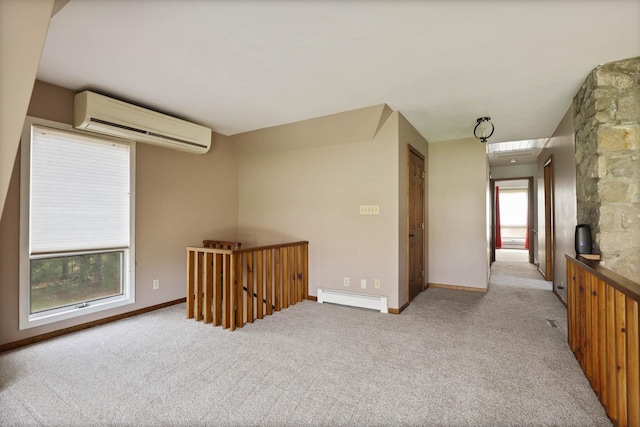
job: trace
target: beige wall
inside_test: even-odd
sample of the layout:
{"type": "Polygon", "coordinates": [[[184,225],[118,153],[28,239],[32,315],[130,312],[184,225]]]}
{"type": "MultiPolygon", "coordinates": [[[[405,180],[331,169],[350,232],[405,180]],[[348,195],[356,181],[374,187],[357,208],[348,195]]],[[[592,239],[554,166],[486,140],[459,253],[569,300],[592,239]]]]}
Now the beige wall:
{"type": "Polygon", "coordinates": [[[233,141],[239,156],[239,229],[243,245],[263,244],[295,240],[309,240],[310,295],[316,295],[317,288],[322,287],[386,295],[391,308],[399,308],[405,301],[400,299],[406,291],[400,270],[406,268],[399,255],[399,226],[402,216],[406,216],[406,206],[400,211],[399,170],[406,158],[400,159],[399,147],[411,142],[425,149],[426,142],[411,131],[407,122],[385,105],[363,109],[233,136],[233,141]],[[359,205],[380,205],[380,215],[359,215],[359,205]],[[401,121],[406,141],[399,144],[399,123],[401,121]],[[374,279],[381,279],[381,289],[373,288],[374,279]],[[367,289],[360,289],[360,279],[367,279],[367,289]],[[350,287],[343,286],[344,277],[350,277],[350,287]]]}
{"type": "Polygon", "coordinates": [[[530,164],[512,165],[506,166],[502,166],[492,167],[490,172],[491,178],[496,179],[527,177],[531,176],[536,177],[538,173],[537,166],[536,162],[530,164]]]}
{"type": "Polygon", "coordinates": [[[357,141],[368,141],[374,138],[378,132],[386,123],[393,110],[384,103],[372,106],[282,125],[234,135],[234,149],[240,156],[249,155],[253,156],[291,150],[296,150],[342,144],[357,141]]]}
{"type": "Polygon", "coordinates": [[[565,254],[575,255],[574,237],[577,220],[576,193],[576,175],[573,115],[573,107],[571,106],[554,132],[538,159],[538,237],[539,241],[538,256],[541,271],[545,271],[545,227],[544,204],[544,174],[543,167],[545,162],[552,156],[553,168],[554,227],[555,231],[553,265],[553,287],[558,294],[566,303],[566,265],[565,254]]]}
{"type": "Polygon", "coordinates": [[[429,201],[428,205],[429,223],[429,283],[487,289],[488,280],[487,203],[487,189],[488,169],[484,144],[479,143],[477,139],[470,138],[459,140],[430,143],[429,148],[429,170],[428,181],[429,201]]]}
{"type": "MultiPolygon", "coordinates": [[[[214,134],[212,150],[204,155],[194,155],[137,143],[136,199],[136,304],[108,311],[23,331],[18,331],[18,287],[19,161],[14,164],[6,205],[0,223],[0,344],[10,342],[105,317],[185,297],[185,245],[201,245],[201,240],[208,238],[237,239],[238,197],[238,166],[235,154],[231,150],[229,138],[214,134]],[[152,290],[152,279],[160,279],[160,289],[152,290]]],[[[74,92],[69,90],[37,81],[28,114],[33,116],[67,123],[71,123],[74,92]]]]}
{"type": "Polygon", "coordinates": [[[211,151],[203,155],[196,155],[144,144],[137,144],[136,221],[136,296],[141,298],[144,306],[151,305],[184,297],[186,272],[185,246],[202,246],[202,239],[228,240],[233,241],[237,239],[238,197],[238,165],[228,137],[214,134],[211,151]],[[160,290],[152,290],[152,279],[160,279],[160,290]]]}

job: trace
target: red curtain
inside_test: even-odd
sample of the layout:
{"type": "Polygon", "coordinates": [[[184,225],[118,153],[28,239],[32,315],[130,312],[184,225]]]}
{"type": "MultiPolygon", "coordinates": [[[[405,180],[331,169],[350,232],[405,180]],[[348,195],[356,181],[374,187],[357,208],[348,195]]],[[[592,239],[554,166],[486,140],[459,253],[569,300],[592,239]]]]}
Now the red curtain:
{"type": "Polygon", "coordinates": [[[501,232],[500,219],[499,196],[499,188],[497,185],[495,188],[495,228],[496,226],[495,235],[496,241],[495,248],[501,248],[502,246],[501,232]]]}

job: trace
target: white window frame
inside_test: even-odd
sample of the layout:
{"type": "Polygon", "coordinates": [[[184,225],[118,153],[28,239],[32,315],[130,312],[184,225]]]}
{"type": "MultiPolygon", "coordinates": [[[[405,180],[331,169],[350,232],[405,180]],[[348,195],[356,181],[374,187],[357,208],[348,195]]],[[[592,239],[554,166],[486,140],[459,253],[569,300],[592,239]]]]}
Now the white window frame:
{"type": "Polygon", "coordinates": [[[526,188],[501,188],[499,190],[499,197],[503,197],[504,199],[500,201],[501,217],[501,226],[509,228],[523,228],[527,227],[528,217],[529,190],[526,188]],[[517,210],[522,212],[517,212],[523,214],[524,220],[523,222],[513,222],[505,221],[505,218],[511,219],[512,215],[512,211],[508,209],[514,206],[513,200],[516,196],[522,199],[522,205],[518,204],[517,210]]]}
{"type": "MultiPolygon", "coordinates": [[[[136,142],[131,140],[123,140],[94,133],[76,130],[70,125],[27,116],[24,124],[21,142],[20,211],[20,248],[19,271],[19,329],[21,330],[49,324],[135,303],[135,163],[136,142]],[[122,295],[115,296],[92,301],[85,305],[68,306],[33,314],[30,313],[30,234],[30,180],[31,138],[33,125],[38,125],[94,138],[130,144],[130,248],[124,250],[122,272],[122,295]]],[[[94,251],[89,250],[78,252],[79,255],[105,251],[94,251]]]]}

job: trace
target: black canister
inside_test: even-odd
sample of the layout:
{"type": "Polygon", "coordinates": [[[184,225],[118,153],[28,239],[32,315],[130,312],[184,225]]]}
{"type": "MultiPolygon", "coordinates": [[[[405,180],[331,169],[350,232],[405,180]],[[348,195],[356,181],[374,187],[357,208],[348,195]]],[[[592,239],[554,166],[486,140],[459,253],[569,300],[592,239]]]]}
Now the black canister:
{"type": "Polygon", "coordinates": [[[589,224],[580,224],[576,226],[575,235],[575,248],[576,254],[592,254],[592,239],[591,232],[589,224]]]}

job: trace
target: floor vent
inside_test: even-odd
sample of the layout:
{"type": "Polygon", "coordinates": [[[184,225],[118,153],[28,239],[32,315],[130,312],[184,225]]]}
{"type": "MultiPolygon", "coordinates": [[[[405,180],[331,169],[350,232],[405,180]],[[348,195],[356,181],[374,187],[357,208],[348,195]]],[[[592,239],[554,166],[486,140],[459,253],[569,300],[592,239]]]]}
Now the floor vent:
{"type": "Polygon", "coordinates": [[[364,308],[378,310],[383,313],[388,313],[387,297],[383,296],[359,293],[329,289],[318,288],[317,295],[317,300],[319,304],[325,302],[364,308]]]}
{"type": "Polygon", "coordinates": [[[550,319],[546,319],[547,323],[553,328],[558,328],[557,322],[554,320],[550,319]]]}

